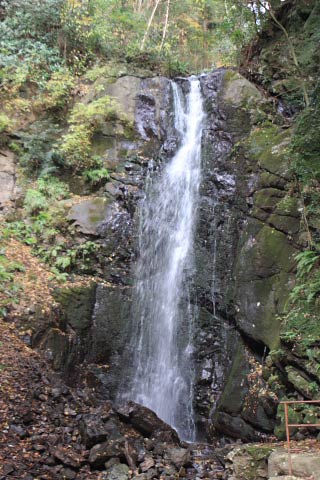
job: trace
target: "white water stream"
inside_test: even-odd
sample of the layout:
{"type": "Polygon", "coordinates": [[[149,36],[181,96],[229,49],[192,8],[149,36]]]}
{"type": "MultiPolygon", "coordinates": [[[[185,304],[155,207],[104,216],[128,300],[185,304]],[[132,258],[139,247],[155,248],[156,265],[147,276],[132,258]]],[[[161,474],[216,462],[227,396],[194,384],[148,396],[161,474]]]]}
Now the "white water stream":
{"type": "Polygon", "coordinates": [[[192,77],[188,80],[190,89],[184,102],[183,94],[177,83],[171,83],[174,102],[175,128],[180,136],[181,145],[176,154],[165,167],[160,177],[152,178],[140,210],[139,257],[136,273],[136,279],[134,299],[134,329],[132,341],[132,360],[135,373],[129,395],[131,399],[152,409],[165,421],[176,428],[182,439],[193,441],[195,433],[193,410],[193,382],[192,345],[194,310],[189,301],[188,291],[194,267],[193,251],[195,225],[197,216],[198,194],[201,175],[201,138],[204,115],[199,80],[192,77]]]}

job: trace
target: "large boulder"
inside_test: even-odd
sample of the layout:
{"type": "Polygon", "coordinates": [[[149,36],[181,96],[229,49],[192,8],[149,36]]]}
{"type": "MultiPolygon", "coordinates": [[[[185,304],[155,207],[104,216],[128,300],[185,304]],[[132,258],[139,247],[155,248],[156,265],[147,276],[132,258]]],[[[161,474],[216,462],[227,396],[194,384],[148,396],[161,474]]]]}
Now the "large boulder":
{"type": "Polygon", "coordinates": [[[107,213],[108,199],[101,197],[97,197],[92,199],[87,200],[83,200],[79,203],[72,206],[68,215],[68,219],[72,221],[77,228],[80,233],[94,235],[98,235],[98,226],[106,219],[107,213]]]}
{"type": "MultiPolygon", "coordinates": [[[[297,477],[308,478],[312,478],[316,479],[320,478],[320,456],[316,453],[291,453],[292,474],[297,477]]],[[[288,456],[288,452],[283,450],[277,450],[270,455],[268,462],[268,471],[269,477],[277,477],[283,475],[289,475],[288,456]]]]}
{"type": "Polygon", "coordinates": [[[116,410],[119,416],[126,422],[131,424],[138,432],[147,437],[152,437],[156,436],[159,441],[167,441],[167,442],[179,444],[179,438],[176,431],[169,425],[162,420],[151,410],[146,407],[129,400],[126,404],[119,406],[116,410]]]}

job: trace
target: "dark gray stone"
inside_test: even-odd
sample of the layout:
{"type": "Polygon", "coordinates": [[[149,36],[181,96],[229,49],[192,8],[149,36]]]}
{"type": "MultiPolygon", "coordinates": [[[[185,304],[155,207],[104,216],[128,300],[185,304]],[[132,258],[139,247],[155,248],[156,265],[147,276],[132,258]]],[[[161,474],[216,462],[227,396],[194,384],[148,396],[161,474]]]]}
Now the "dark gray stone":
{"type": "Polygon", "coordinates": [[[165,456],[165,460],[171,462],[179,469],[184,466],[189,466],[191,463],[191,458],[190,451],[189,449],[181,448],[173,448],[171,447],[166,451],[165,456]]]}
{"type": "Polygon", "coordinates": [[[116,457],[121,460],[125,461],[125,437],[115,439],[111,440],[96,445],[90,450],[89,457],[89,462],[93,467],[97,468],[102,467],[105,463],[107,461],[111,458],[116,457]]]}
{"type": "Polygon", "coordinates": [[[98,414],[85,414],[79,424],[79,428],[82,440],[86,447],[90,448],[97,444],[102,442],[107,439],[112,439],[121,437],[118,424],[115,420],[111,419],[105,422],[101,418],[98,414]]]}
{"type": "Polygon", "coordinates": [[[108,200],[102,197],[98,197],[93,199],[88,200],[84,200],[77,204],[72,207],[68,215],[68,219],[74,222],[74,225],[77,227],[78,231],[84,234],[97,235],[97,231],[98,227],[103,220],[104,222],[107,212],[108,200]]]}

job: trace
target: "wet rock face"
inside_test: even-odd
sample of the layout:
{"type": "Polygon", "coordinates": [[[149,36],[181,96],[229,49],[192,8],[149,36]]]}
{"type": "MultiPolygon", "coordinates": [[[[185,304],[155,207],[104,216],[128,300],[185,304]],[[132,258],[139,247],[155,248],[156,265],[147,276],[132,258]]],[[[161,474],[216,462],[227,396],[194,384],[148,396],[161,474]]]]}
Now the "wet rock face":
{"type": "Polygon", "coordinates": [[[199,430],[210,436],[210,417],[214,429],[233,437],[254,441],[274,429],[275,401],[267,387],[254,378],[254,371],[258,368],[256,362],[279,343],[279,318],[291,287],[291,273],[293,269],[293,258],[299,239],[299,217],[297,200],[289,194],[289,177],[285,150],[290,134],[269,123],[272,108],[253,85],[233,71],[221,71],[202,77],[202,86],[207,114],[206,127],[203,138],[203,166],[198,228],[196,234],[196,276],[194,280],[195,301],[200,309],[196,344],[196,407],[199,430]],[[251,399],[255,396],[260,400],[256,403],[251,399]]]}

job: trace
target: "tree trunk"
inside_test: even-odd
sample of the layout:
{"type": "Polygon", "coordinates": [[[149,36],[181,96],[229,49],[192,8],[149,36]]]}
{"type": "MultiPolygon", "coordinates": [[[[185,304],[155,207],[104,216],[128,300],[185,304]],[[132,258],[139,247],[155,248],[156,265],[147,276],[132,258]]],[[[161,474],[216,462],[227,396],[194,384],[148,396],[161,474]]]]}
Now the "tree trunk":
{"type": "Polygon", "coordinates": [[[170,6],[170,0],[167,1],[167,6],[165,20],[165,24],[163,32],[162,39],[160,47],[160,51],[162,50],[164,43],[168,27],[169,14],[170,6]]]}
{"type": "Polygon", "coordinates": [[[147,27],[145,32],[143,38],[140,48],[140,51],[142,51],[144,47],[152,22],[158,6],[160,2],[160,0],[156,0],[156,2],[149,19],[147,27]]]}

